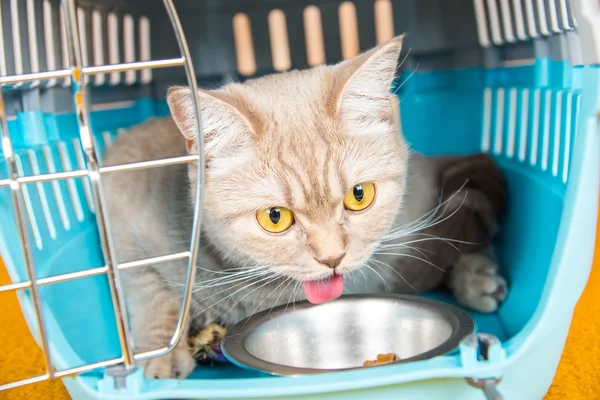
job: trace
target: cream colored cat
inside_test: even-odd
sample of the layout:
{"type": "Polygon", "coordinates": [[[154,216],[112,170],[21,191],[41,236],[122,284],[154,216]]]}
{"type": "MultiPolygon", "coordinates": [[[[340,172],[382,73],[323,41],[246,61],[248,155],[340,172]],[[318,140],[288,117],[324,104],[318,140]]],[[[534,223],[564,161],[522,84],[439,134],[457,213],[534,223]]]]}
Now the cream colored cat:
{"type": "MultiPolygon", "coordinates": [[[[260,310],[304,298],[319,304],[345,293],[390,290],[410,293],[431,290],[445,283],[462,305],[484,312],[494,312],[506,294],[506,285],[487,249],[505,194],[501,173],[487,156],[424,158],[410,153],[399,129],[395,97],[390,91],[403,39],[399,37],[368,52],[338,64],[273,75],[198,93],[202,111],[207,169],[201,247],[191,321],[179,346],[171,354],[145,363],[146,377],[186,377],[195,366],[187,347],[187,335],[215,321],[227,325],[260,310]]],[[[196,179],[194,167],[178,166],[107,176],[105,182],[119,262],[183,251],[189,247],[192,194],[196,179]]],[[[185,262],[123,271],[134,340],[138,352],[166,345],[177,321],[185,262]]],[[[179,86],[169,91],[168,100],[173,118],[154,119],[123,134],[106,154],[106,165],[184,155],[197,150],[189,90],[179,86]]]]}

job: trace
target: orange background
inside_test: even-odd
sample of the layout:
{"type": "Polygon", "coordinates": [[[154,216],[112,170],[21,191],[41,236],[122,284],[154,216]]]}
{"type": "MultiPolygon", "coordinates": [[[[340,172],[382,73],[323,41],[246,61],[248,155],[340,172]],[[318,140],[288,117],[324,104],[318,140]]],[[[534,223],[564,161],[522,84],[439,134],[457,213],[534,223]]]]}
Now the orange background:
{"type": "MultiPolygon", "coordinates": [[[[600,346],[598,346],[598,335],[600,331],[600,267],[600,228],[596,237],[596,252],[591,276],[584,293],[577,306],[567,342],[554,382],[545,400],[555,400],[598,399],[600,391],[600,346]]],[[[43,368],[41,353],[30,334],[22,316],[15,294],[0,294],[0,382],[7,382],[41,373],[43,368]]],[[[53,382],[44,382],[0,393],[0,399],[7,400],[63,400],[70,399],[60,380],[53,382]]],[[[0,284],[8,282],[8,276],[3,266],[0,264],[0,284]]]]}

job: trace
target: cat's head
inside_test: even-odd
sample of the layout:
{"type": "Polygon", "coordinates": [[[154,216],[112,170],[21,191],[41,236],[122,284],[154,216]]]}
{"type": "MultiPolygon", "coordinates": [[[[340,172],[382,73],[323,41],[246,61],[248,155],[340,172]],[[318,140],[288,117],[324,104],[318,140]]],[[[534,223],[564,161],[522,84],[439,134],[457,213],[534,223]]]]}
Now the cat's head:
{"type": "MultiPolygon", "coordinates": [[[[343,285],[342,276],[358,268],[370,257],[382,235],[389,230],[401,203],[407,167],[408,151],[399,131],[397,99],[390,91],[402,43],[402,36],[349,60],[334,65],[284,73],[227,85],[216,91],[199,91],[207,163],[203,227],[211,243],[232,266],[249,265],[268,265],[271,271],[303,281],[306,295],[312,302],[321,302],[340,296],[343,285]]],[[[188,88],[177,87],[170,90],[168,100],[173,117],[185,138],[190,152],[196,152],[193,111],[188,88]]],[[[193,167],[189,172],[193,186],[196,178],[193,167]]]]}

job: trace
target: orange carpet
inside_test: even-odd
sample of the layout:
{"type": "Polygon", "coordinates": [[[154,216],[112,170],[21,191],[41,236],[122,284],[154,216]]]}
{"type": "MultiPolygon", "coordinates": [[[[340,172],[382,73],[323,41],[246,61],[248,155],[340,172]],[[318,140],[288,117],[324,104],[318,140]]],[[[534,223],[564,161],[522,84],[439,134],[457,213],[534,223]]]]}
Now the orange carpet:
{"type": "MultiPolygon", "coordinates": [[[[596,238],[596,252],[593,271],[585,291],[576,309],[569,336],[555,380],[545,400],[588,400],[597,399],[600,392],[600,347],[597,342],[600,331],[600,303],[598,299],[600,295],[600,228],[596,238]]],[[[35,344],[21,315],[15,294],[0,294],[0,384],[41,373],[43,364],[41,352],[35,344]]],[[[65,400],[70,398],[60,381],[40,383],[0,393],[0,400],[65,400]]],[[[8,277],[4,268],[0,264],[0,284],[8,282],[8,277]]]]}

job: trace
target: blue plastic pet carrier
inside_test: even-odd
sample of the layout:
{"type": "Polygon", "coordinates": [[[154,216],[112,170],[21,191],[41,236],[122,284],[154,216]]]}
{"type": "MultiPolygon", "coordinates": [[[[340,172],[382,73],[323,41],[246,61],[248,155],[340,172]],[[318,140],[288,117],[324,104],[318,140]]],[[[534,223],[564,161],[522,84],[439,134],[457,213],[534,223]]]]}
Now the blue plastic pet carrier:
{"type": "MultiPolygon", "coordinates": [[[[20,382],[0,382],[2,390],[50,378],[62,378],[73,399],[153,399],[176,398],[213,399],[390,399],[485,398],[482,390],[468,384],[492,379],[505,399],[541,399],[551,384],[566,339],[573,310],[588,278],[593,252],[600,177],[600,5],[597,0],[248,0],[189,0],[163,1],[84,0],[0,0],[0,65],[2,152],[0,159],[0,252],[13,282],[0,287],[0,292],[16,290],[29,327],[45,353],[47,372],[20,382]],[[133,358],[122,346],[127,334],[120,314],[123,310],[117,271],[177,259],[194,260],[194,251],[119,265],[111,258],[110,239],[105,233],[99,176],[123,169],[147,168],[149,164],[104,168],[101,163],[102,152],[122,130],[154,116],[168,115],[165,98],[166,86],[196,80],[201,87],[212,87],[228,80],[340,61],[401,33],[407,33],[400,76],[395,89],[400,99],[403,130],[412,148],[425,154],[457,154],[483,151],[495,157],[508,181],[509,201],[496,245],[502,270],[511,287],[507,299],[494,315],[473,314],[479,331],[495,335],[501,341],[484,361],[464,348],[457,353],[427,360],[381,367],[298,377],[272,377],[231,366],[199,367],[187,380],[145,380],[139,370],[121,380],[104,368],[133,358]],[[177,29],[179,17],[185,36],[177,29]]],[[[197,157],[183,157],[170,163],[194,162],[197,157]]]]}

